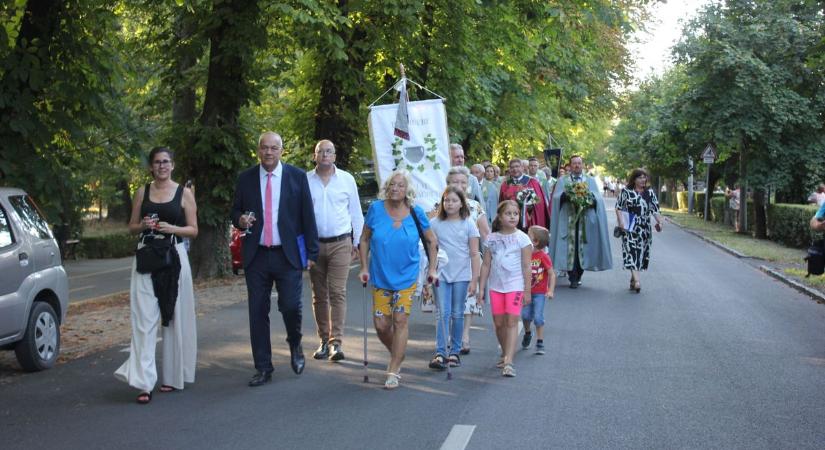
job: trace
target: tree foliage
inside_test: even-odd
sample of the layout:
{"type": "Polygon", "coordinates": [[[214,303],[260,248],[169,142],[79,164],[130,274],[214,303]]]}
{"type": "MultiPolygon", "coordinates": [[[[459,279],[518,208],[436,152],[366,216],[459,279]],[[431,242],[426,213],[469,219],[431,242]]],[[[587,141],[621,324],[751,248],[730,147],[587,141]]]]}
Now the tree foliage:
{"type": "MultiPolygon", "coordinates": [[[[152,147],[165,144],[177,152],[176,179],[194,181],[201,233],[192,255],[196,275],[215,275],[226,269],[216,248],[225,248],[226,217],[237,171],[255,162],[255,139],[262,130],[276,130],[284,136],[286,160],[307,168],[313,144],[322,137],[335,141],[339,166],[358,170],[371,153],[366,124],[368,105],[399,78],[399,63],[406,65],[408,77],[446,97],[451,139],[463,143],[470,157],[504,159],[540,152],[549,133],[566,144],[567,151],[588,154],[603,140],[617,101],[616,90],[628,80],[627,36],[643,19],[648,0],[515,0],[292,0],[268,2],[257,0],[18,0],[0,5],[0,136],[7,145],[0,153],[0,175],[5,183],[26,187],[45,205],[51,221],[78,223],[82,212],[94,202],[113,208],[125,204],[133,189],[148,179],[143,155],[152,147]]],[[[412,98],[431,97],[430,93],[413,87],[412,98]]]]}

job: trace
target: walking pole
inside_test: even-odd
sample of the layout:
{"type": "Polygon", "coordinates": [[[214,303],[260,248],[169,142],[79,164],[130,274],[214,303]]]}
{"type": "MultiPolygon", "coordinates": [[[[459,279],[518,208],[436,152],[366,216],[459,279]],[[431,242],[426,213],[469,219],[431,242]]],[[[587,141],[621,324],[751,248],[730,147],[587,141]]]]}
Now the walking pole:
{"type": "Polygon", "coordinates": [[[367,284],[366,282],[363,283],[364,291],[363,318],[363,355],[364,359],[363,362],[364,370],[363,383],[369,383],[368,370],[367,334],[369,302],[367,284]]]}

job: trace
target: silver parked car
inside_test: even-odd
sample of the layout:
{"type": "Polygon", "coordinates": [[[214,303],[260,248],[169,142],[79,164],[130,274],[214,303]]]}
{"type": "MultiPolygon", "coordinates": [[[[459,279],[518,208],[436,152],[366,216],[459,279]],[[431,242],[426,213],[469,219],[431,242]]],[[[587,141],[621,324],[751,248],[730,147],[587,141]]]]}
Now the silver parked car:
{"type": "Polygon", "coordinates": [[[36,371],[49,368],[56,362],[60,349],[60,325],[65,318],[68,301],[68,279],[62,263],[58,245],[46,222],[33,201],[22,189],[0,187],[0,349],[14,349],[18,360],[26,371],[36,371]]]}

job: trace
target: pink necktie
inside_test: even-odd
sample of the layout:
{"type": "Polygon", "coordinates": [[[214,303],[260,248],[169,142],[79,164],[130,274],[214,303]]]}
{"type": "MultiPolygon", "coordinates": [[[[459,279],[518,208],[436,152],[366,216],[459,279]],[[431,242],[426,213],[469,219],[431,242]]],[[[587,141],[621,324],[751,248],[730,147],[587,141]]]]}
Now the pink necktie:
{"type": "Polygon", "coordinates": [[[272,195],[271,184],[272,173],[267,173],[267,178],[265,194],[264,216],[264,246],[272,246],[273,240],[271,210],[272,195]]]}

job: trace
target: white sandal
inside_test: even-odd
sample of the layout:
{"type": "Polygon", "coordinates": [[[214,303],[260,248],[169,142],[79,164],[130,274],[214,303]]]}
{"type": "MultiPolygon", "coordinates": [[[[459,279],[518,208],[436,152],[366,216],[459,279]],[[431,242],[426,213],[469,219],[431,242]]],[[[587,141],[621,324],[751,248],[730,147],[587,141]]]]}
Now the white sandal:
{"type": "Polygon", "coordinates": [[[399,387],[399,381],[402,377],[398,374],[389,372],[387,374],[387,378],[384,385],[385,389],[391,390],[399,387]]]}

